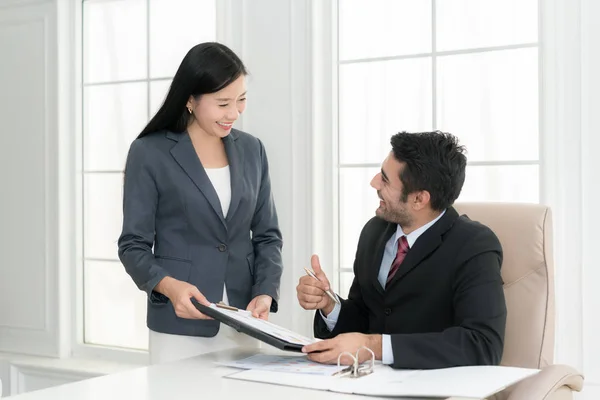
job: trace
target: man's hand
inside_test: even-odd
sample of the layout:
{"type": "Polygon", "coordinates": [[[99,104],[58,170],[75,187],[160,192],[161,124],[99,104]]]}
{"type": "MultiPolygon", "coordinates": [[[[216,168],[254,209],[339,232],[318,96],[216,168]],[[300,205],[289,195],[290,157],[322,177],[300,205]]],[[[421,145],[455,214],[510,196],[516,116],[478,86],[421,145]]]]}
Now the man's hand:
{"type": "Polygon", "coordinates": [[[251,312],[254,317],[259,318],[264,320],[268,320],[270,309],[272,302],[272,298],[267,295],[259,295],[254,298],[248,305],[247,310],[251,312]]]}
{"type": "MultiPolygon", "coordinates": [[[[363,346],[369,348],[374,352],[376,360],[382,360],[382,335],[377,334],[371,335],[367,335],[359,333],[348,333],[341,334],[332,339],[320,341],[303,347],[302,351],[308,354],[308,358],[315,362],[326,364],[337,364],[338,356],[343,352],[348,352],[355,356],[358,349],[363,346]]],[[[364,350],[359,353],[359,363],[369,360],[371,356],[368,351],[364,350]]],[[[350,365],[354,361],[349,357],[342,357],[340,363],[344,365],[350,365]]]]}
{"type": "Polygon", "coordinates": [[[334,301],[324,292],[330,288],[329,280],[323,272],[317,255],[313,255],[311,258],[311,266],[318,280],[307,275],[300,278],[297,288],[297,297],[302,308],[306,310],[321,310],[325,316],[329,315],[333,309],[335,305],[334,301]]]}

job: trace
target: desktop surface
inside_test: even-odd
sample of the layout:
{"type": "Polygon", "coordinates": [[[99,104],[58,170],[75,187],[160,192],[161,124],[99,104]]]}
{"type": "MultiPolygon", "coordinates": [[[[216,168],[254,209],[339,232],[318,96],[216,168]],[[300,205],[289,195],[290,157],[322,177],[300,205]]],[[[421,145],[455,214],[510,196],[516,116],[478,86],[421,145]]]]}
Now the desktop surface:
{"type": "MultiPolygon", "coordinates": [[[[310,398],[311,400],[348,399],[351,395],[338,393],[244,381],[224,378],[225,376],[240,370],[216,365],[215,362],[222,362],[240,359],[259,353],[292,355],[275,349],[245,349],[241,348],[217,352],[168,363],[143,367],[90,379],[14,396],[8,398],[18,400],[48,400],[52,399],[71,400],[101,400],[111,399],[164,400],[178,398],[216,398],[225,399],[238,398],[246,400],[279,400],[287,398],[310,398]]],[[[390,399],[385,397],[355,396],[365,399],[390,399]]],[[[447,400],[460,400],[455,397],[447,400]]]]}

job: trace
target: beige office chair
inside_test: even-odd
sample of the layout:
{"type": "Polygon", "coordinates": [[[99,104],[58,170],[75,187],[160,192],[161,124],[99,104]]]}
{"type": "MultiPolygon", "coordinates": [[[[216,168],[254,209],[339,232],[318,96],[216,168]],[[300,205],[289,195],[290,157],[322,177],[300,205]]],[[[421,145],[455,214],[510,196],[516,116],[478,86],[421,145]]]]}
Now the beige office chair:
{"type": "Polygon", "coordinates": [[[519,383],[497,395],[494,399],[521,400],[572,400],[574,391],[581,391],[583,383],[583,376],[571,367],[564,365],[553,365],[554,347],[554,287],[551,210],[547,206],[532,204],[493,203],[456,203],[455,207],[459,214],[465,214],[471,219],[481,222],[493,230],[500,240],[504,254],[502,272],[508,313],[502,365],[543,369],[540,373],[519,383]]]}

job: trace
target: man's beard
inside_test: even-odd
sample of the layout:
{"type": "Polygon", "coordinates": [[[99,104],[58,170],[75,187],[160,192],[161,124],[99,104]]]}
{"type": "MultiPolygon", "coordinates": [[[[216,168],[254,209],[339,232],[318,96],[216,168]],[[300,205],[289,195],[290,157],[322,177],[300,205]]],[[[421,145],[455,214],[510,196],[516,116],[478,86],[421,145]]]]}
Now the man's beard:
{"type": "Polygon", "coordinates": [[[412,217],[404,210],[391,210],[388,208],[383,208],[379,207],[376,212],[377,216],[389,222],[397,224],[404,228],[408,228],[412,225],[413,221],[412,217]]]}

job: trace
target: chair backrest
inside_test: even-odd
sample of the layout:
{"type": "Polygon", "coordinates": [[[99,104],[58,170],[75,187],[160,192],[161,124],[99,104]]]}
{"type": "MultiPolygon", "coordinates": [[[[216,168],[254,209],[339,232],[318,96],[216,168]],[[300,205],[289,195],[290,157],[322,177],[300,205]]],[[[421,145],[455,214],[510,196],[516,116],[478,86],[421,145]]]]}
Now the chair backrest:
{"type": "Polygon", "coordinates": [[[552,216],[548,206],[534,204],[495,203],[458,203],[454,205],[459,214],[465,214],[472,220],[478,221],[493,230],[501,242],[503,250],[502,274],[508,313],[502,365],[532,368],[541,368],[553,363],[554,343],[554,294],[552,216]]]}

